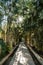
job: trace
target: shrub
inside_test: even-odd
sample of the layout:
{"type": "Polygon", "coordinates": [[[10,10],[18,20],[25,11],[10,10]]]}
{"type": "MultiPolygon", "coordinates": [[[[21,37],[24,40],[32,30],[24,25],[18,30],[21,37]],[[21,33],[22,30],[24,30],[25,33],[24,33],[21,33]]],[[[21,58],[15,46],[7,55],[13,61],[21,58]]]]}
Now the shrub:
{"type": "Polygon", "coordinates": [[[6,49],[7,51],[6,46],[6,45],[4,41],[2,40],[4,39],[0,39],[0,49],[1,47],[0,51],[1,51],[0,55],[0,59],[4,57],[6,54],[6,49]]]}

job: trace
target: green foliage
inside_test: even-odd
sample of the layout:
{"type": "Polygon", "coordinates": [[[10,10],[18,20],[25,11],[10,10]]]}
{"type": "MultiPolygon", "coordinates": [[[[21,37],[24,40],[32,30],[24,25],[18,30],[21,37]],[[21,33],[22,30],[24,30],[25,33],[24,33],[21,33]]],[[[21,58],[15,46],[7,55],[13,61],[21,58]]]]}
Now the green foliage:
{"type": "Polygon", "coordinates": [[[1,59],[2,58],[6,55],[6,50],[7,52],[6,48],[7,48],[3,40],[1,38],[0,40],[0,44],[1,48],[0,52],[1,50],[0,57],[0,61],[1,59]]]}
{"type": "MultiPolygon", "coordinates": [[[[33,43],[36,45],[34,46],[38,48],[36,49],[42,49],[43,51],[42,47],[43,49],[43,43],[42,45],[43,41],[43,0],[12,0],[12,3],[11,0],[0,0],[0,7],[1,5],[0,14],[0,23],[1,25],[1,21],[4,15],[7,15],[8,19],[7,17],[7,34],[9,37],[10,35],[9,35],[11,31],[12,34],[11,35],[14,36],[13,39],[15,36],[17,42],[21,36],[27,34],[27,32],[31,32],[32,35],[32,31],[34,33],[35,37],[34,38],[36,42],[37,43],[33,43]],[[11,28],[12,22],[12,21],[16,21],[18,16],[20,15],[23,16],[24,20],[24,21],[21,26],[20,28],[18,24],[16,28],[15,25],[11,28]],[[4,11],[3,12],[3,10],[4,10],[4,11]],[[4,14],[3,15],[3,13],[4,13],[4,14]],[[40,41],[41,41],[41,42],[40,43],[40,41]]],[[[7,47],[8,51],[8,52],[12,50],[13,46],[12,48],[13,43],[9,42],[7,47]]],[[[10,39],[8,40],[13,41],[11,39],[13,38],[10,39]]],[[[31,35],[30,34],[30,36],[31,36],[31,35]]]]}
{"type": "Polygon", "coordinates": [[[7,46],[7,52],[10,53],[11,52],[13,48],[12,43],[9,43],[7,46]]]}
{"type": "MultiPolygon", "coordinates": [[[[30,3],[26,5],[27,9],[29,9],[28,14],[27,16],[27,13],[26,13],[24,17],[25,17],[24,24],[24,26],[23,27],[25,32],[29,31],[27,32],[31,31],[31,35],[33,31],[33,34],[34,32],[35,38],[34,36],[36,43],[34,43],[34,45],[37,49],[42,50],[43,50],[42,47],[43,49],[43,43],[42,45],[43,41],[42,42],[43,38],[43,33],[42,35],[43,31],[43,21],[42,23],[43,19],[43,14],[42,1],[40,0],[35,0],[37,1],[32,0],[27,3],[30,3]]],[[[27,12],[27,10],[23,10],[26,11],[27,12]]]]}

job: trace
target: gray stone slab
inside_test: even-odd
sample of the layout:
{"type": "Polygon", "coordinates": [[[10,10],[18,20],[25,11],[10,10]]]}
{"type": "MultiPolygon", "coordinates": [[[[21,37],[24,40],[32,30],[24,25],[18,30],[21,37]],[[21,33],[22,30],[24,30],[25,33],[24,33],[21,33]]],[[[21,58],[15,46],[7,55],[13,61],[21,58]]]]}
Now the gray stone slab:
{"type": "Polygon", "coordinates": [[[14,55],[9,65],[35,65],[33,60],[27,48],[23,42],[20,43],[22,44],[20,44],[18,49],[14,55]]]}

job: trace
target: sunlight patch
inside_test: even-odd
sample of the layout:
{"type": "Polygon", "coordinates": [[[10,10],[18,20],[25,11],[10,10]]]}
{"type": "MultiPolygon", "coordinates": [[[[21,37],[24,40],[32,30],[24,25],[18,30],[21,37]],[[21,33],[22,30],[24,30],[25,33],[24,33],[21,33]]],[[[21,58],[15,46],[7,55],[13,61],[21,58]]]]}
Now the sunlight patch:
{"type": "Polygon", "coordinates": [[[26,64],[28,60],[28,59],[22,56],[20,58],[20,63],[24,65],[26,65],[26,64]]]}
{"type": "Polygon", "coordinates": [[[28,60],[26,57],[25,58],[21,50],[20,52],[19,52],[17,52],[16,55],[15,61],[13,65],[18,65],[18,62],[24,65],[25,64],[26,65],[26,64],[28,60]]]}
{"type": "Polygon", "coordinates": [[[22,48],[27,49],[26,47],[22,46],[22,48]]]}

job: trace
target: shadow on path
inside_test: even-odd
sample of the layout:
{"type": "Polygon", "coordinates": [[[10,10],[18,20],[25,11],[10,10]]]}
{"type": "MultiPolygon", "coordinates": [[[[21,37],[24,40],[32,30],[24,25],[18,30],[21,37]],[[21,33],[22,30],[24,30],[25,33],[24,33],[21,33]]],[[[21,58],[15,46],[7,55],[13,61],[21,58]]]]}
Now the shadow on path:
{"type": "Polygon", "coordinates": [[[25,42],[21,42],[18,49],[17,50],[12,59],[9,65],[35,65],[33,60],[30,54],[30,53],[24,43],[25,42]]]}

